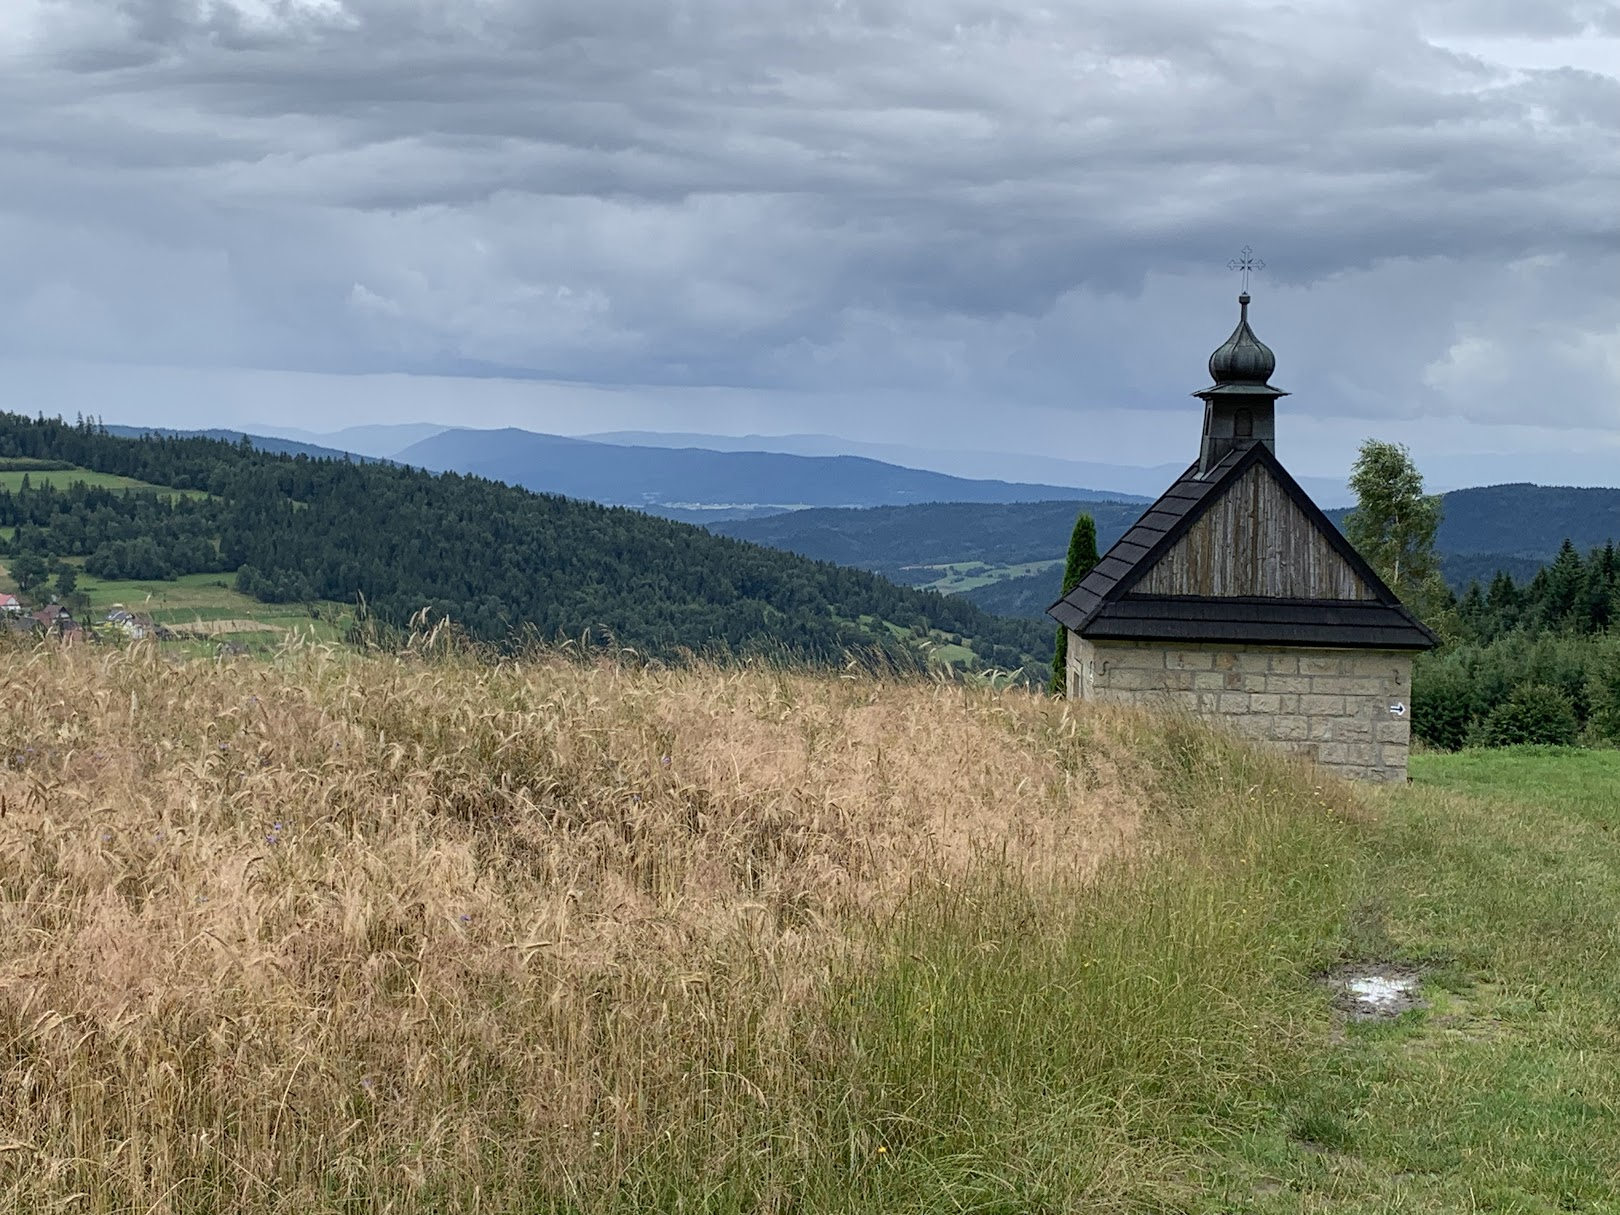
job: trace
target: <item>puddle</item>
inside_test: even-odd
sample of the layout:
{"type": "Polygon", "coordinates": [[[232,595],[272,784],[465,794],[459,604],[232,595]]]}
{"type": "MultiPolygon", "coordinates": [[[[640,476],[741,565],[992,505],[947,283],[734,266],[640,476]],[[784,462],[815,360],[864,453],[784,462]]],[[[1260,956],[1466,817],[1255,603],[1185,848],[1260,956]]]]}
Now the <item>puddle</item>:
{"type": "Polygon", "coordinates": [[[1354,1019],[1367,1020],[1393,1018],[1424,1004],[1419,994],[1421,980],[1419,975],[1411,969],[1385,964],[1354,964],[1338,968],[1326,974],[1323,979],[1333,992],[1333,1004],[1354,1019]]]}

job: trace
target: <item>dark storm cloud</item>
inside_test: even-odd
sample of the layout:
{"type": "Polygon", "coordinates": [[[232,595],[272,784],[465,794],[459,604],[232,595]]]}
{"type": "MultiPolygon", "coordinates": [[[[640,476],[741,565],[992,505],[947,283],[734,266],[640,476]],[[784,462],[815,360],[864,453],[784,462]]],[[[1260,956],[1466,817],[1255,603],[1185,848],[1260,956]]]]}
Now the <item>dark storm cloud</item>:
{"type": "Polygon", "coordinates": [[[16,354],[338,370],[488,371],[612,382],[908,389],[1071,403],[1178,398],[1229,320],[1221,263],[1246,240],[1263,245],[1270,338],[1334,410],[1370,413],[1456,409],[1484,418],[1511,412],[1522,384],[1559,385],[1580,417],[1604,416],[1620,376],[1620,313],[1604,283],[1620,272],[1620,81],[1588,70],[1519,71],[1446,41],[1620,32],[1613,5],[1362,0],[1285,5],[1143,0],[1033,7],[1004,0],[594,0],[27,0],[0,21],[0,172],[13,187],[0,196],[0,343],[16,354]],[[1169,374],[1160,349],[1193,352],[1169,374]]]}

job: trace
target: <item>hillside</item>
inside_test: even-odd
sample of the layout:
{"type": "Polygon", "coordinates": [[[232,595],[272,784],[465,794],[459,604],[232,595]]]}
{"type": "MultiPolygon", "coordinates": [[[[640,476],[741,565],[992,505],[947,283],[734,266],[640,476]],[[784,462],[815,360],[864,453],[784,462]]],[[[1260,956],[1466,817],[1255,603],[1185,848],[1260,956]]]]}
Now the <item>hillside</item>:
{"type": "Polygon", "coordinates": [[[0,717],[0,855],[6,856],[0,999],[7,1101],[0,1103],[0,1187],[8,1210],[263,1215],[723,1212],[1201,1212],[1605,1210],[1620,1170],[1620,1070],[1613,1068],[1613,926],[1620,915],[1620,766],[1614,753],[1414,756],[1415,787],[1362,794],[1190,724],[942,682],[770,668],[656,667],[540,655],[497,665],[419,648],[401,658],[309,647],[266,661],[159,662],[146,651],[46,646],[4,653],[13,712],[0,717]],[[1417,1002],[1401,1015],[1366,1013],[1348,985],[1371,974],[1411,982],[1417,1002]]]}
{"type": "Polygon", "coordinates": [[[1062,498],[1080,500],[1104,497],[1092,490],[968,479],[851,456],[806,456],[777,453],[638,446],[588,441],[523,431],[454,429],[441,432],[399,451],[398,461],[432,470],[455,470],[545,492],[609,504],[722,512],[742,507],[866,506],[938,501],[1001,502],[1062,498]]]}
{"type": "Polygon", "coordinates": [[[1049,640],[1039,626],[990,616],[958,599],[898,587],[875,576],[711,535],[699,528],[458,475],[436,476],[396,465],[270,455],[242,445],[197,438],[125,439],[55,422],[0,415],[0,456],[49,459],[191,493],[123,492],[84,485],[0,492],[0,526],[14,528],[9,553],[82,561],[83,571],[100,579],[160,579],[192,574],[224,574],[247,596],[268,603],[364,602],[376,621],[398,628],[420,610],[453,617],[475,637],[493,642],[605,633],[646,654],[674,657],[686,651],[764,652],[837,662],[851,649],[922,655],[1004,669],[1037,668],[1047,660],[1049,640]]]}

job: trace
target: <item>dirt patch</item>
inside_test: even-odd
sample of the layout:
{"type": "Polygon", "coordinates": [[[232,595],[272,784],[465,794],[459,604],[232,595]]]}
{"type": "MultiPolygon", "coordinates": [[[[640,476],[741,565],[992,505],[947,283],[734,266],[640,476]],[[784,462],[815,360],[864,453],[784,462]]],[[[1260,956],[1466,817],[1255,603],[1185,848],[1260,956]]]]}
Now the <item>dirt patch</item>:
{"type": "Polygon", "coordinates": [[[1331,992],[1333,1006],[1353,1020],[1387,1020],[1427,1004],[1420,996],[1421,976],[1415,969],[1394,963],[1348,963],[1324,974],[1321,979],[1331,992]]]}

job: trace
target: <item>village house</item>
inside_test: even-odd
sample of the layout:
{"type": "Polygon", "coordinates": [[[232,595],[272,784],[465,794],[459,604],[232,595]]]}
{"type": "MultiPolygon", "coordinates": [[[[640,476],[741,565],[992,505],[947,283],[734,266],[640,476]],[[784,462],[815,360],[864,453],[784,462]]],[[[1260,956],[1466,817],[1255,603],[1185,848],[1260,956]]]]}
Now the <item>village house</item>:
{"type": "Polygon", "coordinates": [[[1410,686],[1413,655],[1436,645],[1436,637],[1397,598],[1284,468],[1275,453],[1275,402],[1288,393],[1269,385],[1276,358],[1249,327],[1247,291],[1242,293],[1238,327],[1208,360],[1213,383],[1196,394],[1205,404],[1200,455],[1070,593],[1048,610],[1068,631],[1067,692],[1071,698],[1189,711],[1280,749],[1303,754],[1348,777],[1379,780],[1405,780],[1410,736],[1410,686]]]}
{"type": "Polygon", "coordinates": [[[21,616],[24,611],[23,606],[14,594],[0,593],[0,614],[11,616],[21,616]]]}
{"type": "Polygon", "coordinates": [[[64,637],[72,636],[79,633],[80,627],[67,608],[59,604],[50,604],[31,613],[31,620],[37,629],[64,637]]]}

